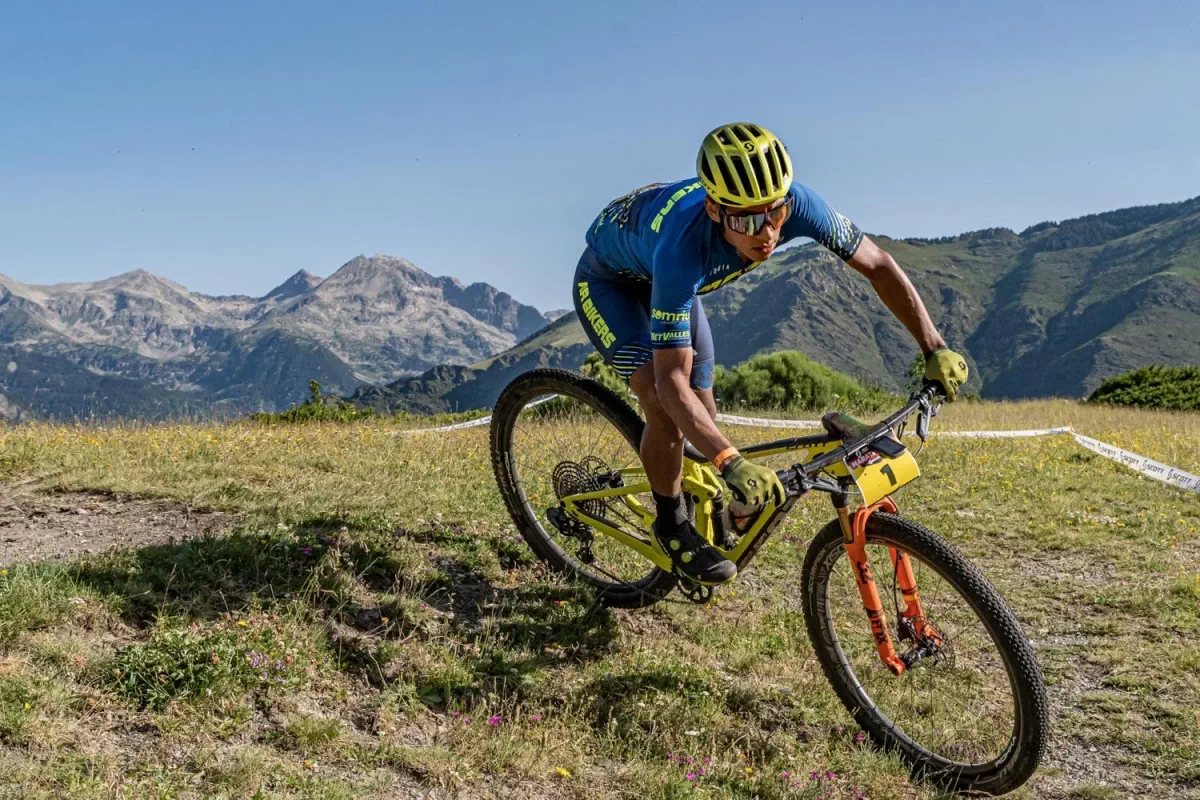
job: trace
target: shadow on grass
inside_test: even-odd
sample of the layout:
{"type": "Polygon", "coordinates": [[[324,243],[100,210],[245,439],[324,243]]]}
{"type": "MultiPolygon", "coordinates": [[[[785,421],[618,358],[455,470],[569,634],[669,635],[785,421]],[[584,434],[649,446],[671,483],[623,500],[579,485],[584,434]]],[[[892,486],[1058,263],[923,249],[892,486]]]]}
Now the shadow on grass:
{"type": "Polygon", "coordinates": [[[352,531],[341,519],[322,519],[306,525],[262,532],[251,529],[83,560],[70,567],[73,580],[110,599],[111,606],[132,628],[147,629],[161,616],[196,624],[257,610],[303,609],[313,624],[323,626],[339,667],[380,686],[394,681],[396,655],[387,649],[414,642],[445,652],[448,641],[458,648],[451,659],[456,680],[448,682],[438,675],[409,676],[423,700],[449,702],[492,691],[515,693],[533,674],[558,663],[591,661],[609,651],[618,634],[613,613],[595,606],[591,592],[577,585],[557,585],[536,579],[532,572],[507,572],[511,584],[500,586],[488,579],[485,568],[490,562],[492,575],[508,567],[503,544],[466,534],[461,527],[440,525],[421,531],[352,531]],[[420,553],[396,545],[400,536],[423,545],[420,553]]]}

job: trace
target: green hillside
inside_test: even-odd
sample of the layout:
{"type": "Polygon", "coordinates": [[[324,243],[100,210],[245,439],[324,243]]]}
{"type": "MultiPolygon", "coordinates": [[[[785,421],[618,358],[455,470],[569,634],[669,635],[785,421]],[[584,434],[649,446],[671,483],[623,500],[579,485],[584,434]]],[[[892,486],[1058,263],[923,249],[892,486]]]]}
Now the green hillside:
{"type": "MultiPolygon", "coordinates": [[[[966,390],[986,397],[1087,396],[1107,378],[1148,364],[1178,365],[1200,362],[1200,199],[1126,209],[1033,226],[1020,233],[1001,227],[936,239],[894,239],[877,234],[872,238],[896,257],[914,281],[949,344],[966,352],[973,376],[966,390]]],[[[784,251],[753,272],[703,299],[717,344],[717,362],[728,367],[761,352],[796,349],[837,370],[882,387],[900,391],[916,348],[906,331],[886,310],[865,279],[819,246],[811,244],[784,251]]],[[[469,368],[442,368],[373,391],[404,408],[439,410],[488,406],[518,365],[549,363],[576,366],[591,349],[571,314],[509,351],[469,368]]]]}

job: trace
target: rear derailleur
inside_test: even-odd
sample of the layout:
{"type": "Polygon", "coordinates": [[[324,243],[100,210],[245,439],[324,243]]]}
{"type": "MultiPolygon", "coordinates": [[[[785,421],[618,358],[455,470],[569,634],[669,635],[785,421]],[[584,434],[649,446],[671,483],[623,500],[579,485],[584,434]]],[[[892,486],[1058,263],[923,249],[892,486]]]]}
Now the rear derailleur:
{"type": "Polygon", "coordinates": [[[592,564],[595,559],[593,548],[594,535],[591,528],[568,515],[564,507],[561,505],[548,508],[546,512],[546,516],[553,526],[563,535],[577,540],[579,544],[577,555],[580,562],[584,564],[592,564]]]}

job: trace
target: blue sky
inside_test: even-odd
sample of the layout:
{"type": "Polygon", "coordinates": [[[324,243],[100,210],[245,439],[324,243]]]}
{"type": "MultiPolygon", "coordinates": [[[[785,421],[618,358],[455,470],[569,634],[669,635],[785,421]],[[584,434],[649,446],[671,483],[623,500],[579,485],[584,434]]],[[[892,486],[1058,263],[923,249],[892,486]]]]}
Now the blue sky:
{"type": "Polygon", "coordinates": [[[698,139],[715,124],[747,118],[773,129],[788,143],[799,176],[869,232],[928,237],[999,225],[1014,227],[1132,205],[1180,200],[1200,193],[1200,2],[933,3],[539,2],[338,3],[59,3],[0,1],[0,272],[30,283],[91,280],[142,267],[204,292],[263,294],[300,268],[325,276],[358,253],[402,255],[432,273],[491,283],[540,308],[566,307],[570,277],[589,221],[608,200],[638,185],[691,175],[698,139]]]}

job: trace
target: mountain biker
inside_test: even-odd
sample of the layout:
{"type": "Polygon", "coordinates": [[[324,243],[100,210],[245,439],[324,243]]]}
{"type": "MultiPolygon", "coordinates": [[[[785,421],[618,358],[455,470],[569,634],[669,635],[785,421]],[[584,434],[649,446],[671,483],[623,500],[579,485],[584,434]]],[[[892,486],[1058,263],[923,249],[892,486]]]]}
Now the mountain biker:
{"type": "Polygon", "coordinates": [[[809,188],[793,181],[793,167],[783,143],[765,127],[734,122],[715,129],[705,136],[697,158],[697,178],[642,187],[608,204],[590,226],[574,279],[573,302],[587,335],[608,364],[629,383],[647,418],[639,452],[655,498],[657,517],[653,530],[678,572],[702,584],[717,584],[736,576],[737,568],[694,531],[680,491],[684,437],[713,463],[737,498],[751,505],[764,505],[771,496],[782,503],[783,490],[775,471],[742,458],[716,426],[713,392],[714,348],[700,296],[730,282],[763,263],[780,244],[800,236],[815,239],[869,279],[884,304],[908,330],[926,355],[926,378],[942,382],[950,400],[967,377],[966,359],[945,347],[916,290],[896,261],[809,188]]]}

